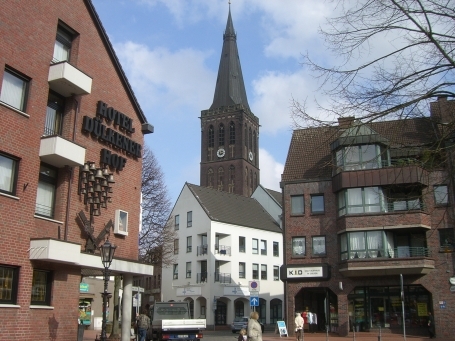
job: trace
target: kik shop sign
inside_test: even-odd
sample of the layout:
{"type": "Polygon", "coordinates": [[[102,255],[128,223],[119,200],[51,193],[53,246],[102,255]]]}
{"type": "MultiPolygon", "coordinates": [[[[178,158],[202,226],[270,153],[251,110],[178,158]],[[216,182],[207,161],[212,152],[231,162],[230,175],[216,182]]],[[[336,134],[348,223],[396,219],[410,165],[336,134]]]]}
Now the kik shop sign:
{"type": "MultiPolygon", "coordinates": [[[[111,107],[108,107],[106,103],[99,101],[97,105],[96,117],[83,116],[82,131],[90,134],[111,147],[118,150],[124,151],[127,156],[140,158],[142,154],[142,148],[141,144],[135,142],[124,134],[132,134],[136,131],[133,127],[133,120],[124,114],[111,107]],[[110,127],[114,126],[117,130],[110,127]]],[[[127,159],[106,149],[102,149],[100,163],[110,166],[120,171],[125,167],[127,159]]]]}
{"type": "Polygon", "coordinates": [[[283,265],[280,270],[281,274],[281,279],[284,280],[314,281],[328,280],[330,277],[330,271],[328,264],[324,263],[319,264],[303,265],[289,265],[287,266],[283,265]]]}

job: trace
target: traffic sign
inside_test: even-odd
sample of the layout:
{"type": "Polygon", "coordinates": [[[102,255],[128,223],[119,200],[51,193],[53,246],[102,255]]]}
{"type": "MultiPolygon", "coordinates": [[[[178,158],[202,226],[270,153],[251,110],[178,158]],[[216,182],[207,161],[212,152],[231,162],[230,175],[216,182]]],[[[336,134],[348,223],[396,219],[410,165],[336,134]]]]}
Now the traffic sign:
{"type": "Polygon", "coordinates": [[[259,291],[251,291],[250,289],[250,296],[259,296],[259,291]]]}
{"type": "Polygon", "coordinates": [[[249,289],[250,293],[252,291],[259,291],[260,289],[260,285],[259,281],[249,281],[249,289]]]}
{"type": "Polygon", "coordinates": [[[255,296],[251,296],[253,297],[250,297],[250,306],[259,306],[259,297],[255,296]]]}

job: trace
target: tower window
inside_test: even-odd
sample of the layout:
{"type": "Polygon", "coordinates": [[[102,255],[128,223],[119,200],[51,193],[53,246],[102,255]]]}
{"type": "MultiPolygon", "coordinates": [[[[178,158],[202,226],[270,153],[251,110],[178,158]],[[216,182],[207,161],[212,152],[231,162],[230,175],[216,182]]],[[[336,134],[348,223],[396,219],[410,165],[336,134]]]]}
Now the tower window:
{"type": "Polygon", "coordinates": [[[229,168],[229,190],[227,190],[231,193],[234,193],[235,187],[235,168],[232,164],[229,168]]]}
{"type": "Polygon", "coordinates": [[[214,146],[214,129],[212,125],[209,127],[208,136],[208,146],[209,148],[213,148],[214,146]]]}
{"type": "Polygon", "coordinates": [[[248,146],[251,151],[252,147],[252,131],[250,127],[249,132],[249,137],[248,135],[249,139],[249,143],[248,146]]]}
{"type": "Polygon", "coordinates": [[[218,137],[219,141],[219,146],[224,146],[225,142],[225,131],[224,126],[225,125],[221,124],[219,126],[218,137]]]}
{"type": "Polygon", "coordinates": [[[230,139],[229,144],[235,144],[235,126],[234,122],[231,122],[230,125],[230,139]]]}
{"type": "Polygon", "coordinates": [[[224,191],[224,183],[223,185],[224,177],[224,170],[221,166],[218,170],[218,190],[222,191],[223,189],[224,191]]]}
{"type": "Polygon", "coordinates": [[[213,170],[210,168],[207,173],[207,187],[212,188],[213,188],[213,170]]]}
{"type": "Polygon", "coordinates": [[[245,147],[248,147],[248,142],[247,144],[248,140],[247,130],[247,126],[245,123],[244,135],[245,147]]]}

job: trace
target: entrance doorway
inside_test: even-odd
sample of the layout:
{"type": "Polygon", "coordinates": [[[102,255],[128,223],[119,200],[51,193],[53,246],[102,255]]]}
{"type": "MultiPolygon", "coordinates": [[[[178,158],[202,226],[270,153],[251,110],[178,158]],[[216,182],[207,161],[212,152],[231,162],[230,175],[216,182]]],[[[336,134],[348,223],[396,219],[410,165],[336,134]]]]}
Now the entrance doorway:
{"type": "Polygon", "coordinates": [[[370,309],[371,323],[370,328],[380,328],[389,327],[390,325],[388,317],[387,309],[389,300],[387,297],[370,297],[370,309]]]}
{"type": "Polygon", "coordinates": [[[226,319],[227,307],[226,303],[223,302],[219,300],[217,300],[217,304],[215,314],[215,325],[226,325],[226,319]]]}
{"type": "Polygon", "coordinates": [[[295,306],[296,312],[306,312],[305,316],[310,312],[316,315],[316,318],[311,326],[306,322],[304,328],[309,331],[316,332],[322,332],[329,328],[329,331],[336,332],[338,328],[338,308],[337,297],[329,288],[302,288],[295,297],[295,306]]]}

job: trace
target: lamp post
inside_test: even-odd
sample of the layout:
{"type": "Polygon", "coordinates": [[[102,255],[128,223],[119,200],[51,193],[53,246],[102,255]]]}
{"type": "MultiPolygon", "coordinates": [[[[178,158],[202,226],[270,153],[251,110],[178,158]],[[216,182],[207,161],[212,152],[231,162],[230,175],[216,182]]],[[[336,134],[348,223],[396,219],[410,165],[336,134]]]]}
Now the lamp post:
{"type": "Polygon", "coordinates": [[[103,311],[102,326],[101,341],[107,341],[106,330],[107,318],[106,314],[107,308],[107,301],[109,293],[107,291],[108,287],[109,275],[109,269],[117,246],[115,246],[109,242],[108,238],[100,248],[101,260],[103,264],[104,268],[104,292],[102,293],[103,297],[103,311]]]}

